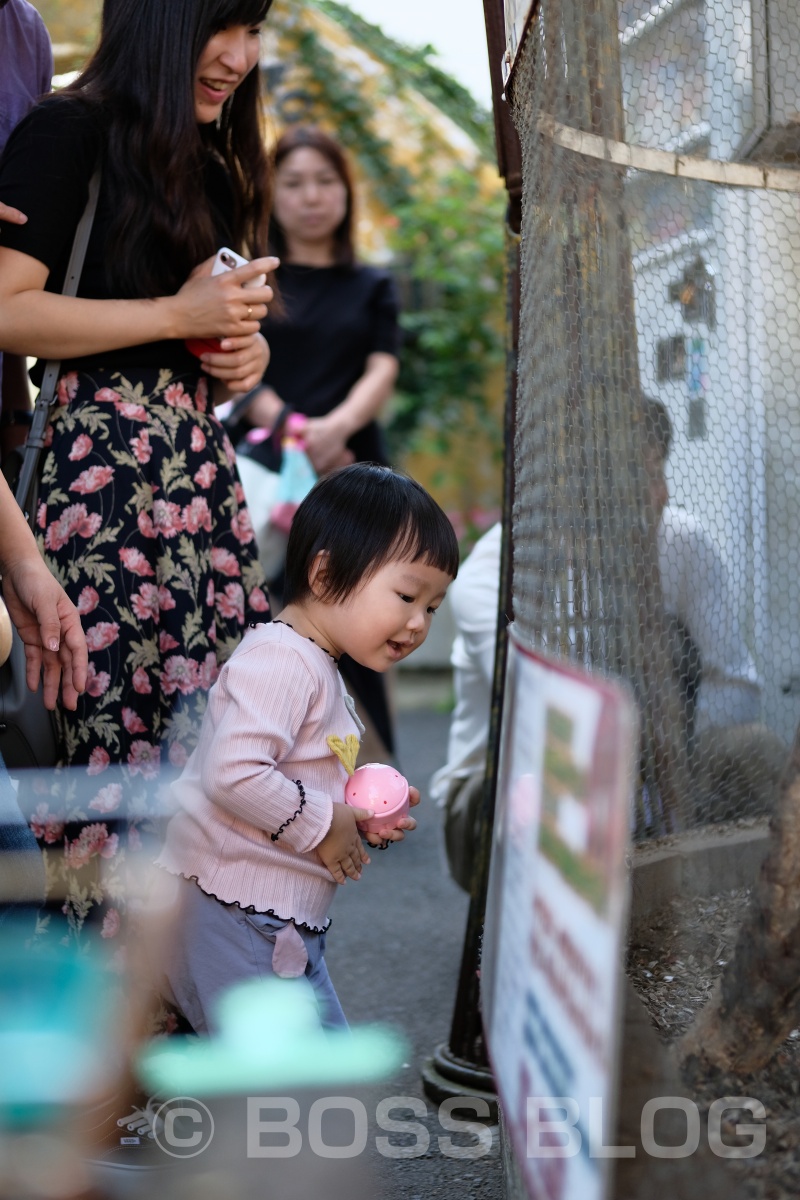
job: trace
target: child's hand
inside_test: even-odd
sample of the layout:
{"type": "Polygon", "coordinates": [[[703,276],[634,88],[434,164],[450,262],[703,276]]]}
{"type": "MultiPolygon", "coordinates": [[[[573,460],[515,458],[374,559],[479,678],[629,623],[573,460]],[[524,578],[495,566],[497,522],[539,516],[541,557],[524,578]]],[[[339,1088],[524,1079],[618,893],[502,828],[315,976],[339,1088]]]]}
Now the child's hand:
{"type": "Polygon", "coordinates": [[[342,804],[334,803],[330,829],[317,847],[317,851],[323,863],[337,883],[344,884],[347,876],[357,881],[361,876],[362,864],[367,865],[371,861],[365,850],[356,824],[357,820],[365,820],[374,815],[373,810],[352,807],[342,804]]]}
{"type": "MultiPolygon", "coordinates": [[[[365,835],[366,839],[371,846],[381,849],[387,848],[388,843],[404,840],[404,833],[412,831],[416,828],[417,822],[413,817],[409,816],[398,819],[396,825],[365,835]]],[[[420,791],[411,784],[409,790],[409,804],[411,808],[420,803],[420,791]]]]}

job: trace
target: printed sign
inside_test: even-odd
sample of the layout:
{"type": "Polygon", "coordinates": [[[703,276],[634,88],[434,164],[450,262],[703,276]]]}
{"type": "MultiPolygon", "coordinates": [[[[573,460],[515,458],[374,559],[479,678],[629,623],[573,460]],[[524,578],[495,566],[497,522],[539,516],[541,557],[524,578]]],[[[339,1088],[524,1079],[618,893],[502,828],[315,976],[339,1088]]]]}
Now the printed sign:
{"type": "Polygon", "coordinates": [[[610,1132],[613,1128],[622,948],[628,893],[626,854],[628,849],[637,722],[635,706],[624,688],[524,649],[511,634],[494,839],[481,975],[485,1029],[498,1092],[531,1200],[603,1200],[607,1193],[610,1132]]]}

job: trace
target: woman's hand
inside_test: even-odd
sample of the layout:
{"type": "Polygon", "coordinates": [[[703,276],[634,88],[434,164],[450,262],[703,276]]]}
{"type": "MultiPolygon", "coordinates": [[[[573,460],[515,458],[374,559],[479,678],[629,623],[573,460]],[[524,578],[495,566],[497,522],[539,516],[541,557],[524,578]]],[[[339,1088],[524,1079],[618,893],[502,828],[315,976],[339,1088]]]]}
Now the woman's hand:
{"type": "Polygon", "coordinates": [[[26,662],[26,682],[32,691],[38,687],[42,665],[44,669],[44,704],[49,709],[53,709],[58,699],[60,680],[62,702],[66,708],[75,709],[79,694],[85,690],[88,660],[87,647],[78,612],[60,585],[50,572],[34,546],[32,552],[14,561],[2,571],[3,596],[11,618],[25,646],[26,662]]]}
{"type": "MultiPolygon", "coordinates": [[[[366,835],[367,842],[372,846],[378,848],[386,848],[387,843],[404,840],[405,832],[416,830],[417,822],[413,817],[409,816],[400,819],[395,826],[386,828],[366,835]]],[[[420,803],[420,792],[416,787],[409,785],[409,807],[414,807],[420,803]]]]}
{"type": "Polygon", "coordinates": [[[308,419],[303,431],[303,438],[306,452],[317,474],[322,475],[337,467],[348,465],[354,461],[354,453],[347,448],[346,443],[349,433],[338,420],[335,411],[322,417],[308,419]]]}
{"type": "Polygon", "coordinates": [[[205,338],[239,338],[260,333],[260,323],[267,314],[267,306],[273,298],[273,292],[269,285],[244,287],[259,276],[273,271],[280,261],[272,256],[253,260],[244,266],[212,276],[211,271],[215,259],[211,258],[198,266],[170,302],[172,310],[171,336],[178,339],[205,338]]]}
{"type": "Polygon", "coordinates": [[[0,202],[0,220],[15,224],[21,225],[27,223],[27,215],[12,207],[0,202]]]}
{"type": "Polygon", "coordinates": [[[204,353],[200,358],[206,372],[223,383],[230,393],[234,395],[247,392],[259,383],[269,362],[270,353],[268,344],[262,334],[258,333],[240,337],[225,338],[221,343],[221,353],[204,353]]]}
{"type": "Polygon", "coordinates": [[[317,846],[317,852],[336,883],[344,884],[347,876],[357,881],[361,877],[362,865],[368,865],[370,861],[362,842],[360,833],[355,822],[364,820],[374,815],[372,810],[362,809],[339,803],[334,803],[331,824],[329,831],[317,846]]]}

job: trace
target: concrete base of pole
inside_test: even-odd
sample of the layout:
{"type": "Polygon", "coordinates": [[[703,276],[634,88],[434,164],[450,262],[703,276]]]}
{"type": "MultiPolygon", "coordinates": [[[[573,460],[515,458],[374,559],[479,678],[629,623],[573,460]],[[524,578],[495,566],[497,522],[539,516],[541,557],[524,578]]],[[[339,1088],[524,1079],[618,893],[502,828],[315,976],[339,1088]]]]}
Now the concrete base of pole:
{"type": "Polygon", "coordinates": [[[436,1049],[432,1057],[425,1061],[421,1074],[425,1093],[439,1105],[446,1099],[463,1096],[482,1100],[489,1106],[487,1115],[478,1114],[479,1119],[488,1121],[493,1124],[498,1121],[498,1103],[491,1071],[455,1057],[443,1042],[436,1049]]]}

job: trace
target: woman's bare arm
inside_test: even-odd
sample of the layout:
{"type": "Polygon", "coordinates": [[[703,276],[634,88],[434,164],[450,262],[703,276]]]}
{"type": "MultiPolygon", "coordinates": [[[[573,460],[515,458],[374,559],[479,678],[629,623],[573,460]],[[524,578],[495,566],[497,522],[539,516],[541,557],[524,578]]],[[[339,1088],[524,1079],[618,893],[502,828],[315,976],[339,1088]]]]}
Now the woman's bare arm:
{"type": "Polygon", "coordinates": [[[321,473],[343,463],[346,453],[346,443],[351,436],[380,414],[391,394],[398,374],[399,364],[396,356],[383,352],[374,352],[368,356],[364,372],[344,400],[326,416],[309,419],[303,435],[307,451],[316,471],[321,473]]]}
{"type": "Polygon", "coordinates": [[[259,274],[272,270],[276,260],[262,258],[237,269],[211,277],[211,260],[198,269],[175,295],[148,300],[96,300],[65,296],[44,291],[49,269],[32,256],[0,246],[0,349],[31,357],[61,359],[85,356],[167,338],[240,337],[258,334],[273,292],[267,285],[243,290],[242,285],[259,274]]]}

